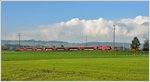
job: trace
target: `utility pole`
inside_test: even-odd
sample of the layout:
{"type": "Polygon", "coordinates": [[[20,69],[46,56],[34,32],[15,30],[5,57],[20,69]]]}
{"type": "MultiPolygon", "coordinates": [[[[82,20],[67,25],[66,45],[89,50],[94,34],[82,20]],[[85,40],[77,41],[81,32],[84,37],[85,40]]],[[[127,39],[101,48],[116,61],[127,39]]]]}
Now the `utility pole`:
{"type": "Polygon", "coordinates": [[[20,46],[20,41],[21,33],[18,33],[19,43],[19,48],[20,46]]]}
{"type": "Polygon", "coordinates": [[[125,36],[123,36],[123,41],[124,39],[123,46],[123,50],[125,50],[125,36]]]}
{"type": "Polygon", "coordinates": [[[6,45],[8,45],[8,40],[6,40],[6,45]]]}
{"type": "Polygon", "coordinates": [[[123,43],[123,50],[125,50],[125,45],[124,44],[126,43],[123,43]]]}
{"type": "Polygon", "coordinates": [[[39,45],[39,41],[37,39],[37,48],[39,45]]]}
{"type": "Polygon", "coordinates": [[[87,45],[87,34],[86,36],[86,47],[87,45]]]}
{"type": "Polygon", "coordinates": [[[115,25],[113,25],[113,49],[115,49],[115,25]]]}

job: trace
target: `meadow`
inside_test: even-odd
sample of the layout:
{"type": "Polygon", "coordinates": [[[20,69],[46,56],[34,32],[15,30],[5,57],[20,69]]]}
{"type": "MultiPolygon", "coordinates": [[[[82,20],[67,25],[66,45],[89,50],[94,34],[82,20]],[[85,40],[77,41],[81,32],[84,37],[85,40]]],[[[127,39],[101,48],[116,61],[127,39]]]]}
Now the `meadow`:
{"type": "Polygon", "coordinates": [[[5,81],[22,81],[22,80],[26,81],[30,80],[31,81],[43,81],[41,80],[50,81],[54,81],[58,80],[65,81],[84,81],[88,80],[93,81],[99,81],[103,80],[108,81],[112,80],[113,81],[142,81],[148,81],[149,77],[149,65],[148,60],[149,62],[148,52],[141,52],[121,51],[105,51],[95,50],[93,51],[2,51],[2,56],[1,54],[2,60],[2,70],[1,68],[2,76],[2,80],[5,81]]]}

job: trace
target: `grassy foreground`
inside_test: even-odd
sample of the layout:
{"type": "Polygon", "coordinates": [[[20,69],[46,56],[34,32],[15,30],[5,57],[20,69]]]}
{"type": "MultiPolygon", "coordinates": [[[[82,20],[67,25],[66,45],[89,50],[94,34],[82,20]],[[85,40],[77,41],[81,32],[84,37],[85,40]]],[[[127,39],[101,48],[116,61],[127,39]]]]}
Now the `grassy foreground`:
{"type": "Polygon", "coordinates": [[[95,80],[123,80],[127,81],[134,80],[142,80],[147,81],[149,76],[148,75],[149,70],[148,65],[148,53],[142,52],[134,53],[136,52],[120,51],[69,51],[71,52],[59,51],[55,52],[55,51],[51,52],[41,51],[29,51],[23,52],[9,51],[2,51],[2,79],[3,81],[10,80],[36,80],[34,81],[46,80],[95,80]]]}

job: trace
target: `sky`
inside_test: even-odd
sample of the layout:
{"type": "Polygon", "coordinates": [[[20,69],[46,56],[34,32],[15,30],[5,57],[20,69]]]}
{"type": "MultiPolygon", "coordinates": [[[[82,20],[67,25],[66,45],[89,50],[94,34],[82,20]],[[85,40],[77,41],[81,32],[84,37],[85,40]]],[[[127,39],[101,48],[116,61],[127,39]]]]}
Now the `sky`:
{"type": "Polygon", "coordinates": [[[113,34],[112,30],[114,23],[116,26],[116,41],[119,42],[127,42],[127,43],[131,42],[134,36],[137,36],[140,40],[142,43],[144,40],[143,36],[147,33],[149,33],[148,10],[148,1],[135,1],[115,2],[109,1],[105,2],[103,1],[91,2],[93,1],[87,2],[72,2],[74,1],[68,2],[54,2],[56,1],[50,2],[41,2],[43,1],[37,2],[32,1],[28,2],[4,2],[3,0],[2,5],[2,38],[4,40],[16,40],[18,39],[17,35],[19,32],[22,34],[21,39],[24,40],[32,39],[39,40],[44,40],[48,41],[53,40],[57,40],[71,42],[85,42],[85,36],[87,36],[89,41],[107,42],[111,42],[112,40],[112,34],[113,34]]]}

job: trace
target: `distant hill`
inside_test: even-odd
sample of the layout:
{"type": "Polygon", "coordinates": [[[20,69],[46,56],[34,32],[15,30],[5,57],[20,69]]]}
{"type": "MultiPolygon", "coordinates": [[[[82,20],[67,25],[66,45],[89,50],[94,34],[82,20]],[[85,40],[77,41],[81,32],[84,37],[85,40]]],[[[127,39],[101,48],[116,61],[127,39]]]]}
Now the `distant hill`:
{"type": "MultiPolygon", "coordinates": [[[[88,42],[87,45],[89,46],[93,46],[91,45],[95,46],[104,45],[113,46],[113,43],[111,42],[88,42]]],[[[121,47],[130,48],[130,44],[128,43],[124,43],[116,42],[115,45],[115,47],[121,47]]],[[[81,45],[85,45],[87,43],[81,43],[81,45]]]]}
{"type": "MultiPolygon", "coordinates": [[[[21,40],[21,45],[24,46],[62,46],[60,45],[69,46],[85,46],[86,44],[87,43],[72,43],[61,41],[44,41],[38,40],[40,41],[34,40],[21,40]]],[[[114,46],[112,44],[114,43],[111,42],[87,42],[88,47],[89,46],[98,46],[103,45],[114,46]]],[[[1,40],[1,44],[4,45],[9,45],[7,44],[12,45],[16,45],[14,46],[18,45],[18,41],[16,40],[1,40]]],[[[126,43],[116,42],[115,45],[117,47],[121,47],[130,48],[130,43],[126,43]]],[[[139,46],[142,48],[143,45],[139,46]]]]}

